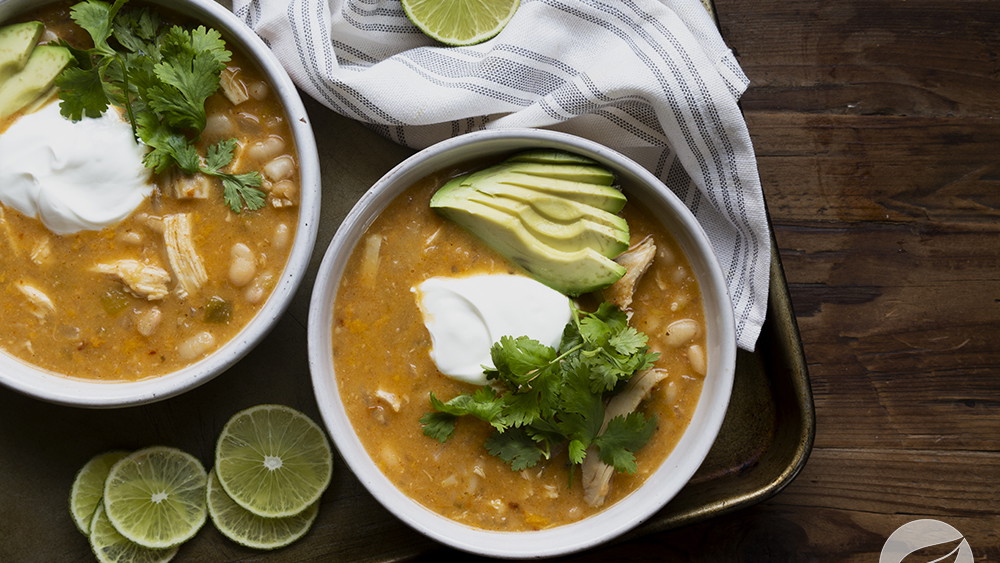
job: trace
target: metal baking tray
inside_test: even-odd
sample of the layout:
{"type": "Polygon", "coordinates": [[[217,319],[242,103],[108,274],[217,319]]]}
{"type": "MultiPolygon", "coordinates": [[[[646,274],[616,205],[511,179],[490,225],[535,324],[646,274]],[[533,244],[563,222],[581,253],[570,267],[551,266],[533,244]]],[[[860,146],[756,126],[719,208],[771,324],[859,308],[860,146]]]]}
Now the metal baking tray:
{"type": "MultiPolygon", "coordinates": [[[[178,397],[147,406],[108,410],[87,410],[43,403],[0,386],[0,514],[0,561],[93,561],[86,539],[75,528],[68,514],[67,499],[75,472],[92,456],[111,449],[135,449],[152,445],[170,445],[189,451],[210,467],[217,435],[225,421],[240,409],[259,403],[290,404],[320,421],[308,372],[305,329],[309,296],[318,263],[340,221],[365,190],[393,166],[413,152],[381,137],[359,124],[330,112],[311,100],[305,100],[319,145],[324,191],[320,232],[311,267],[289,310],[269,336],[243,360],[213,381],[178,397]]],[[[813,404],[797,329],[778,255],[773,253],[768,316],[755,353],[739,352],[733,395],[721,433],[701,469],[675,499],[626,538],[685,525],[745,507],[775,494],[795,476],[810,453],[814,425],[813,404]]],[[[440,546],[409,528],[379,505],[338,457],[331,486],[323,497],[320,514],[312,530],[296,544],[274,552],[260,552],[234,545],[208,524],[180,550],[176,561],[397,561],[439,551],[440,546]]]]}

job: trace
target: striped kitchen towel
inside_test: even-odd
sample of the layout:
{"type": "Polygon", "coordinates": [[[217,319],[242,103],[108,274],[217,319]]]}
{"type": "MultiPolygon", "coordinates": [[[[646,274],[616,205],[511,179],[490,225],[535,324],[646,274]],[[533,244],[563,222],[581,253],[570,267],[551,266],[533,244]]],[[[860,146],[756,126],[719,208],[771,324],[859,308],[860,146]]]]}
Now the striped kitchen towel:
{"type": "Polygon", "coordinates": [[[752,351],[764,320],[769,280],[770,239],[753,148],[737,100],[749,83],[700,0],[523,0],[514,18],[498,36],[474,47],[446,48],[425,37],[406,17],[398,0],[233,0],[233,11],[267,42],[300,88],[339,114],[367,123],[382,135],[417,149],[473,130],[514,127],[543,127],[575,134],[612,147],[644,165],[673,189],[694,213],[709,236],[727,279],[736,315],[738,346],[752,351]]]}

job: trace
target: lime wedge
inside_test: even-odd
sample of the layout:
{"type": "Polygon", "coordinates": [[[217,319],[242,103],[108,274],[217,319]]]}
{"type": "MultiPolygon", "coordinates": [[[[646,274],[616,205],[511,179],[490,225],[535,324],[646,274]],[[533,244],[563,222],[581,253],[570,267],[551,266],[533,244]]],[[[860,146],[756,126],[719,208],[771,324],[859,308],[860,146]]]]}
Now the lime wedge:
{"type": "Polygon", "coordinates": [[[90,535],[90,526],[96,510],[101,503],[106,479],[111,467],[118,461],[129,454],[124,451],[110,451],[91,458],[78,472],[72,484],[69,502],[71,515],[78,529],[85,535],[90,535]]]}
{"type": "Polygon", "coordinates": [[[437,41],[454,46],[466,46],[482,42],[495,36],[507,25],[519,6],[521,0],[402,0],[402,6],[408,18],[424,33],[437,41]]]}
{"type": "Polygon", "coordinates": [[[223,535],[244,546],[259,549],[274,549],[286,546],[303,536],[310,528],[318,513],[319,501],[315,502],[298,514],[280,518],[266,518],[251,513],[234,502],[221,486],[214,468],[209,474],[207,497],[209,514],[216,527],[223,535]]]}
{"type": "Polygon", "coordinates": [[[113,466],[106,481],[104,492],[104,504],[109,520],[122,536],[144,547],[163,548],[175,546],[192,537],[207,519],[206,496],[207,474],[199,461],[189,454],[174,448],[162,447],[151,447],[136,452],[122,459],[113,466]]]}
{"type": "Polygon", "coordinates": [[[226,424],[220,434],[216,449],[215,469],[222,487],[237,504],[256,515],[266,517],[281,517],[290,516],[301,512],[317,501],[328,485],[332,474],[332,456],[329,444],[322,430],[307,416],[290,407],[278,405],[258,405],[235,414],[226,424]]]}
{"type": "Polygon", "coordinates": [[[162,549],[153,549],[141,546],[123,537],[114,527],[108,518],[103,505],[99,505],[88,528],[91,529],[90,542],[93,551],[100,563],[164,563],[171,560],[177,552],[177,547],[162,549]]]}

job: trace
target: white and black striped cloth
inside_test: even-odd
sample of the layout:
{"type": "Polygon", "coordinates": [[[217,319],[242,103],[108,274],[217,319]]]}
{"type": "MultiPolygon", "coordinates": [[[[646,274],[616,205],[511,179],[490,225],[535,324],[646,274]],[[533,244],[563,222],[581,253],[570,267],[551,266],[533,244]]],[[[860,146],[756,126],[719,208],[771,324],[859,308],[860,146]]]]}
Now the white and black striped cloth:
{"type": "Polygon", "coordinates": [[[749,83],[700,0],[523,0],[514,18],[496,38],[472,47],[445,48],[428,39],[407,20],[398,0],[233,0],[233,11],[267,42],[300,88],[339,114],[367,123],[384,136],[414,148],[422,148],[446,138],[484,128],[543,127],[572,133],[610,146],[644,165],[672,188],[696,215],[711,240],[728,281],[735,312],[739,346],[752,351],[765,316],[769,277],[770,241],[753,148],[737,100],[749,83]]]}

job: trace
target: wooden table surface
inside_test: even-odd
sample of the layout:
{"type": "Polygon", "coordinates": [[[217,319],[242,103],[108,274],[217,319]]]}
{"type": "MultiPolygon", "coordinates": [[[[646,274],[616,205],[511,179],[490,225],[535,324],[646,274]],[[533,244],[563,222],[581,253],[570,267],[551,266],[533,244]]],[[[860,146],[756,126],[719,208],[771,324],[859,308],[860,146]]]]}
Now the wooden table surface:
{"type": "MultiPolygon", "coordinates": [[[[817,429],[814,449],[800,476],[779,494],[753,507],[688,527],[619,542],[572,557],[574,561],[875,561],[887,537],[900,525],[922,517],[943,520],[964,533],[978,561],[1000,561],[1000,221],[1000,2],[993,0],[715,0],[720,27],[753,84],[742,99],[801,334],[815,398],[817,429]]],[[[233,411],[262,399],[296,405],[315,414],[308,386],[284,387],[277,378],[308,376],[301,352],[306,294],[301,295],[267,346],[296,351],[291,360],[256,352],[244,363],[249,374],[225,375],[190,394],[146,408],[95,412],[51,406],[0,388],[0,561],[88,561],[86,542],[65,518],[65,497],[75,467],[105,447],[149,445],[151,439],[179,445],[208,460],[216,430],[233,411]]],[[[271,556],[227,547],[211,532],[202,532],[179,560],[324,560],[350,552],[352,539],[362,543],[374,520],[388,518],[355,483],[342,482],[334,494],[367,509],[356,519],[322,519],[313,535],[345,542],[341,546],[306,542],[271,556]]],[[[348,174],[371,182],[388,168],[382,164],[333,162],[323,175],[348,174]]],[[[381,539],[441,553],[400,524],[381,539]]],[[[357,152],[398,150],[359,134],[357,152]]],[[[323,204],[345,204],[361,192],[336,193],[323,204]]],[[[332,227],[323,226],[320,245],[332,237],[332,227]]]]}
{"type": "Polygon", "coordinates": [[[815,398],[817,434],[811,456],[797,479],[772,499],[728,516],[587,553],[579,561],[637,560],[700,561],[876,561],[886,539],[898,526],[921,517],[945,521],[965,534],[977,561],[1000,561],[1000,141],[1000,2],[939,0],[715,0],[721,31],[753,84],[742,99],[801,334],[815,398]]]}

